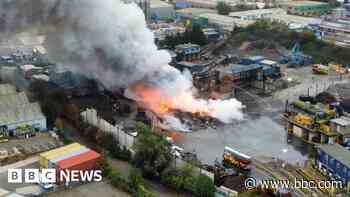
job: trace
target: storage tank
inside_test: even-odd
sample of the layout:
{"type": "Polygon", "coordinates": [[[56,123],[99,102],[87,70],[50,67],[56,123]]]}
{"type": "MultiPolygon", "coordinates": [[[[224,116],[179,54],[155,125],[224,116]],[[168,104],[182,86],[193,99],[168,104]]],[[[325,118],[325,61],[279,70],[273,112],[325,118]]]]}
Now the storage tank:
{"type": "Polygon", "coordinates": [[[76,147],[80,147],[81,145],[78,143],[74,143],[62,147],[51,150],[40,154],[39,159],[39,163],[41,168],[47,168],[48,166],[48,157],[53,157],[51,156],[57,155],[69,149],[76,147]]]}

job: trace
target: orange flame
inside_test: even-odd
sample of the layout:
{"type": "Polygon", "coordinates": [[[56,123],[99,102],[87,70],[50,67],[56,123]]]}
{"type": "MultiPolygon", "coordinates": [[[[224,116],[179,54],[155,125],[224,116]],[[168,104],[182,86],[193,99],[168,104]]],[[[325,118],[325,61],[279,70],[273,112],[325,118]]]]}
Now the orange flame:
{"type": "Polygon", "coordinates": [[[159,88],[148,85],[142,84],[136,84],[129,87],[129,90],[136,94],[138,98],[138,103],[158,114],[162,115],[171,113],[172,109],[181,109],[186,108],[186,111],[196,114],[200,116],[208,116],[210,110],[202,105],[197,104],[191,93],[184,92],[174,97],[168,96],[159,88]]]}

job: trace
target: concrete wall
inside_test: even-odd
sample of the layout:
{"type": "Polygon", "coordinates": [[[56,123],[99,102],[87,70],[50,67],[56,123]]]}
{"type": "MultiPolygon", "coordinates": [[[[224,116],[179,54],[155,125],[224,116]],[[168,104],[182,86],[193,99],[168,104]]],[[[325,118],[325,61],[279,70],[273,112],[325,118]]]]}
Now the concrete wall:
{"type": "Polygon", "coordinates": [[[125,147],[132,152],[133,152],[132,147],[135,141],[136,135],[137,134],[133,134],[125,132],[123,126],[121,125],[113,125],[108,122],[105,120],[97,116],[97,111],[94,109],[87,109],[87,110],[81,113],[81,115],[83,118],[84,122],[85,122],[97,127],[103,131],[112,133],[117,139],[118,140],[120,145],[125,147]]]}

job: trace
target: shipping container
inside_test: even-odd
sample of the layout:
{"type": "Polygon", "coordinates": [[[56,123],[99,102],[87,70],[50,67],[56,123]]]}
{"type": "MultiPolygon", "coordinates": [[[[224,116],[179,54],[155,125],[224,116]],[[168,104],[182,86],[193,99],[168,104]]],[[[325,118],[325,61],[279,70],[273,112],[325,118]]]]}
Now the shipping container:
{"type": "Polygon", "coordinates": [[[85,153],[62,160],[56,163],[56,169],[61,170],[65,169],[74,170],[82,170],[93,169],[96,167],[96,163],[100,156],[101,155],[96,152],[91,150],[85,153]]]}
{"type": "Polygon", "coordinates": [[[60,179],[59,179],[61,171],[68,170],[79,170],[83,171],[88,170],[95,170],[97,167],[97,161],[99,160],[100,156],[101,155],[96,152],[91,150],[85,153],[62,160],[56,163],[55,167],[56,167],[57,176],[57,180],[60,181],[60,179]]]}
{"type": "Polygon", "coordinates": [[[91,150],[90,149],[83,146],[79,148],[79,149],[71,151],[72,152],[66,152],[68,153],[59,156],[55,158],[48,161],[48,168],[55,168],[56,163],[62,160],[67,159],[71,157],[79,155],[87,152],[91,150]]]}
{"type": "Polygon", "coordinates": [[[78,143],[74,143],[72,144],[71,144],[58,148],[45,152],[40,154],[39,159],[39,160],[40,167],[44,167],[46,166],[47,168],[47,157],[50,157],[51,155],[55,155],[59,154],[64,151],[73,147],[77,147],[82,146],[78,143]]]}
{"type": "Polygon", "coordinates": [[[83,148],[85,147],[79,144],[71,146],[65,148],[58,152],[53,153],[55,154],[50,154],[43,158],[44,162],[42,167],[44,168],[48,168],[49,167],[48,165],[50,160],[57,158],[63,155],[68,154],[71,152],[73,152],[82,148],[83,148]]]}
{"type": "Polygon", "coordinates": [[[63,156],[61,155],[70,154],[68,153],[81,149],[86,147],[84,146],[79,144],[77,145],[71,146],[61,150],[62,151],[57,152],[54,154],[47,155],[45,158],[46,159],[49,161],[57,158],[58,157],[63,156]]]}

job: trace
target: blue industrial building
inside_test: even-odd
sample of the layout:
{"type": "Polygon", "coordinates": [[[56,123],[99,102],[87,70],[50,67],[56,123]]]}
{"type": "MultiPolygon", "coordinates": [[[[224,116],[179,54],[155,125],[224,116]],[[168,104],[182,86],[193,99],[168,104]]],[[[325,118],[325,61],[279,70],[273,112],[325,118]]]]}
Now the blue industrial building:
{"type": "Polygon", "coordinates": [[[346,149],[342,146],[338,144],[322,144],[317,147],[316,164],[318,169],[327,174],[331,177],[335,179],[340,180],[343,182],[344,186],[347,186],[350,181],[350,151],[346,149]]]}
{"type": "Polygon", "coordinates": [[[184,61],[183,61],[176,63],[175,68],[176,68],[181,71],[183,71],[187,69],[188,70],[192,73],[199,72],[202,70],[203,66],[203,64],[197,63],[188,62],[184,61]]]}
{"type": "Polygon", "coordinates": [[[249,65],[235,64],[230,64],[224,68],[219,70],[219,77],[221,78],[227,75],[233,76],[235,78],[240,82],[249,81],[253,81],[262,79],[263,66],[262,65],[254,64],[249,65]]]}
{"type": "Polygon", "coordinates": [[[190,61],[196,59],[198,59],[201,49],[199,45],[195,44],[187,43],[189,44],[183,44],[175,46],[175,52],[177,55],[177,60],[180,61],[190,61]]]}
{"type": "Polygon", "coordinates": [[[246,57],[242,59],[239,63],[239,64],[248,65],[253,64],[257,64],[266,59],[264,56],[249,56],[251,57],[246,57]]]}
{"type": "MultiPolygon", "coordinates": [[[[281,73],[280,72],[280,67],[278,63],[274,61],[266,59],[264,56],[250,56],[242,59],[241,58],[240,64],[243,65],[249,66],[252,65],[258,65],[262,67],[264,77],[279,77],[281,73]]],[[[257,80],[261,80],[260,78],[257,80]]]]}
{"type": "Polygon", "coordinates": [[[181,9],[188,8],[192,7],[192,4],[188,2],[176,2],[175,5],[176,10],[177,9],[181,9]]]}

